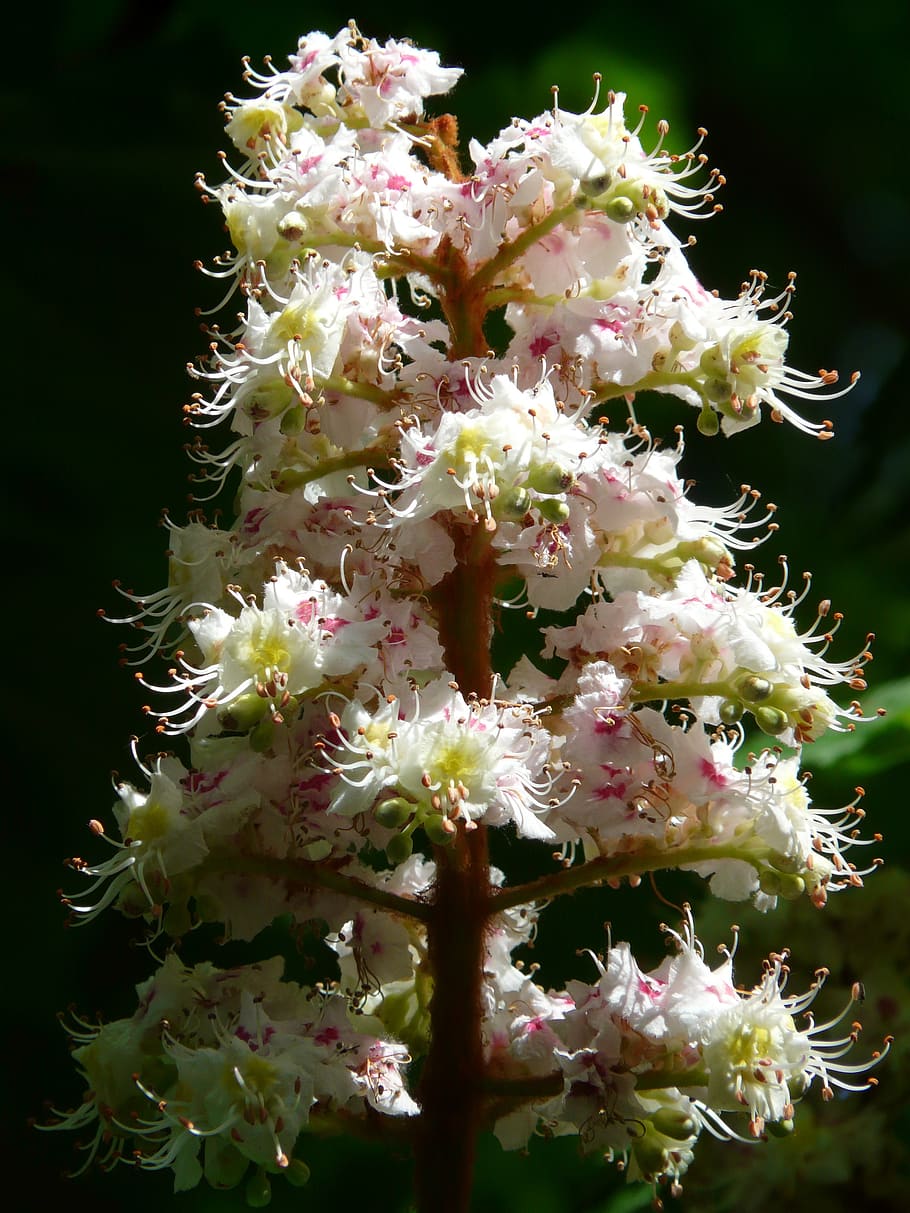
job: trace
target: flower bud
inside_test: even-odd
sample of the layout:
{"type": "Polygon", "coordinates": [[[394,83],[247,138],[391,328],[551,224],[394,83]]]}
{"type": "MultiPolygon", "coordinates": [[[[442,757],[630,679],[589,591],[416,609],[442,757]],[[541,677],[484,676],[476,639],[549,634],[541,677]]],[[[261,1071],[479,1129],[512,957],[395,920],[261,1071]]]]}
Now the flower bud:
{"type": "Polygon", "coordinates": [[[660,1135],[653,1130],[634,1140],[632,1147],[636,1162],[645,1180],[650,1181],[655,1179],[665,1171],[667,1163],[667,1153],[665,1145],[660,1135]]]}
{"type": "Polygon", "coordinates": [[[405,834],[398,834],[393,837],[385,847],[388,862],[396,866],[409,858],[413,851],[413,842],[410,836],[405,834]]]}
{"type": "Polygon", "coordinates": [[[247,1206],[253,1208],[260,1208],[268,1206],[271,1200],[271,1187],[268,1177],[262,1169],[258,1169],[246,1182],[244,1194],[247,1206]]]}
{"type": "Polygon", "coordinates": [[[594,199],[604,194],[610,186],[612,177],[611,173],[604,173],[579,182],[579,189],[582,195],[588,199],[594,199]]]}
{"type": "Polygon", "coordinates": [[[732,725],[738,722],[742,717],[744,710],[742,704],[736,700],[728,699],[720,703],[719,714],[721,722],[726,725],[732,725]]]}
{"type": "Polygon", "coordinates": [[[414,806],[402,797],[393,797],[382,801],[374,807],[373,814],[379,824],[390,829],[398,829],[408,821],[414,812],[414,806]]]}
{"type": "Polygon", "coordinates": [[[533,500],[530,493],[525,487],[515,487],[501,491],[496,499],[493,512],[498,519],[517,521],[523,518],[531,506],[533,500]]]}
{"type": "Polygon", "coordinates": [[[773,683],[758,675],[750,674],[737,681],[736,692],[746,703],[760,703],[769,698],[773,691],[773,683]]]}
{"type": "Polygon", "coordinates": [[[806,884],[804,879],[798,874],[782,874],[780,876],[780,885],[779,894],[786,900],[797,900],[806,892],[806,884]]]}
{"type": "Polygon", "coordinates": [[[551,461],[531,468],[527,477],[527,486],[540,494],[553,495],[567,491],[575,482],[575,476],[573,472],[557,463],[551,461]]]}
{"type": "Polygon", "coordinates": [[[217,718],[223,729],[230,732],[247,732],[262,719],[268,707],[268,701],[254,692],[250,692],[242,695],[217,712],[217,718]]]}
{"type": "Polygon", "coordinates": [[[651,1122],[657,1132],[674,1140],[683,1141],[693,1136],[697,1130],[696,1120],[682,1108],[664,1107],[657,1110],[651,1117],[651,1122]]]}
{"type": "Polygon", "coordinates": [[[637,213],[637,208],[632,199],[624,195],[618,195],[609,201],[604,208],[607,217],[616,223],[623,224],[631,222],[637,213]]]}
{"type": "Polygon", "coordinates": [[[759,886],[762,892],[769,896],[777,896],[780,892],[781,883],[779,874],[773,869],[765,869],[760,873],[759,880],[759,886]]]}
{"type": "Polygon", "coordinates": [[[705,395],[710,401],[720,404],[728,402],[731,396],[731,388],[728,379],[711,377],[704,380],[703,389],[705,395]]]}
{"type": "Polygon", "coordinates": [[[538,502],[538,509],[543,518],[558,525],[563,523],[570,517],[570,508],[566,502],[555,498],[547,498],[538,502]]]}
{"type": "Polygon", "coordinates": [[[269,749],[274,739],[275,723],[271,716],[264,716],[251,731],[249,735],[250,748],[256,753],[262,753],[269,749]]]}
{"type": "Polygon", "coordinates": [[[729,562],[729,554],[720,542],[709,536],[703,536],[697,540],[682,542],[677,547],[677,554],[684,560],[695,558],[703,565],[711,570],[715,569],[720,565],[729,562]]]}
{"type": "Polygon", "coordinates": [[[767,706],[756,708],[754,715],[756,723],[761,730],[771,736],[778,736],[787,730],[789,722],[787,714],[778,708],[767,706]]]}
{"type": "Polygon", "coordinates": [[[279,429],[283,435],[294,436],[300,433],[306,424],[307,410],[301,405],[295,405],[285,411],[281,418],[279,429]]]}
{"type": "Polygon", "coordinates": [[[697,429],[703,436],[712,437],[718,433],[720,426],[720,421],[715,411],[706,403],[700,411],[697,421],[697,429]]]}
{"type": "Polygon", "coordinates": [[[292,1159],[284,1172],[284,1176],[291,1185],[297,1187],[301,1187],[307,1184],[310,1178],[311,1172],[306,1163],[299,1159],[292,1159]]]}
{"type": "Polygon", "coordinates": [[[278,222],[277,227],[278,234],[284,239],[291,242],[299,241],[307,229],[307,223],[305,217],[296,211],[290,211],[278,222]]]}

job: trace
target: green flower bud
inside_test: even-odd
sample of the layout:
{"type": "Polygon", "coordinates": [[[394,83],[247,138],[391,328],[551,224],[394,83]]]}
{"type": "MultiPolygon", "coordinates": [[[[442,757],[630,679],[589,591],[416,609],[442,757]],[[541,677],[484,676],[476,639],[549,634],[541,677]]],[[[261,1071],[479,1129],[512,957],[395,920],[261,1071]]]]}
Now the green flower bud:
{"type": "Polygon", "coordinates": [[[729,381],[724,378],[709,377],[704,381],[703,390],[706,397],[711,401],[715,403],[724,403],[730,400],[732,390],[729,381]]]}
{"type": "Polygon", "coordinates": [[[623,224],[631,222],[638,212],[635,202],[626,195],[617,195],[608,202],[604,208],[607,217],[616,223],[623,224]]]}
{"type": "Polygon", "coordinates": [[[771,1135],[777,1137],[785,1137],[791,1134],[794,1130],[794,1120],[789,1119],[771,1122],[766,1122],[765,1129],[771,1135]]]}
{"type": "Polygon", "coordinates": [[[373,814],[379,824],[390,829],[398,829],[410,819],[414,812],[414,806],[402,797],[393,797],[382,801],[374,807],[373,814]]]}
{"type": "Polygon", "coordinates": [[[716,436],[720,427],[720,421],[715,411],[708,404],[704,404],[700,412],[697,421],[697,429],[703,436],[710,437],[716,436]]]}
{"type": "Polygon", "coordinates": [[[518,521],[527,513],[532,503],[531,493],[525,487],[514,487],[502,491],[496,499],[493,508],[494,515],[499,519],[518,521]]]}
{"type": "Polygon", "coordinates": [[[581,193],[587,199],[593,199],[599,197],[605,193],[611,184],[611,173],[605,173],[579,182],[579,188],[581,193]]]}
{"type": "Polygon", "coordinates": [[[166,911],[164,921],[164,929],[171,939],[180,939],[191,931],[194,924],[187,905],[185,901],[176,902],[172,901],[166,911]]]}
{"type": "Polygon", "coordinates": [[[804,879],[799,874],[780,874],[780,896],[787,900],[797,900],[806,892],[806,884],[804,879]]]}
{"type": "Polygon", "coordinates": [[[759,876],[759,886],[762,892],[769,896],[776,896],[780,893],[781,883],[779,873],[772,869],[764,869],[759,876]]]}
{"type": "Polygon", "coordinates": [[[767,679],[755,674],[749,674],[739,680],[736,686],[736,692],[746,703],[761,703],[770,697],[774,689],[773,684],[767,679]]]}
{"type": "Polygon", "coordinates": [[[290,493],[308,483],[313,477],[313,469],[291,466],[273,471],[272,480],[273,486],[279,493],[290,493]]]}
{"type": "Polygon", "coordinates": [[[263,1170],[259,1169],[246,1181],[244,1196],[247,1206],[253,1208],[260,1208],[268,1206],[271,1200],[271,1186],[268,1178],[263,1170]]]}
{"type": "Polygon", "coordinates": [[[657,1110],[650,1118],[655,1130],[659,1133],[674,1140],[683,1141],[689,1138],[696,1132],[697,1126],[693,1117],[681,1108],[665,1107],[657,1110]]]}
{"type": "Polygon", "coordinates": [[[275,723],[271,716],[264,716],[251,731],[249,737],[250,748],[257,753],[262,753],[269,749],[274,739],[275,729],[275,723]]]}
{"type": "Polygon", "coordinates": [[[217,718],[223,729],[230,732],[247,732],[262,719],[268,708],[268,701],[254,692],[250,692],[242,695],[218,711],[217,718]]]}
{"type": "Polygon", "coordinates": [[[664,1144],[659,1135],[652,1130],[632,1143],[632,1150],[636,1161],[646,1182],[651,1181],[664,1172],[667,1162],[667,1152],[664,1144]]]}
{"type": "Polygon", "coordinates": [[[754,712],[754,716],[756,723],[761,730],[770,736],[778,736],[787,730],[789,722],[787,714],[778,708],[767,706],[757,708],[754,712]]]}
{"type": "Polygon", "coordinates": [[[253,419],[259,421],[279,416],[292,404],[295,398],[293,391],[283,379],[274,378],[260,383],[243,404],[244,411],[253,419]]]}
{"type": "Polygon", "coordinates": [[[709,378],[726,380],[729,368],[728,363],[716,343],[707,347],[700,356],[699,365],[700,370],[709,378]]]}
{"type": "Polygon", "coordinates": [[[538,502],[538,509],[542,517],[548,521],[558,525],[563,523],[570,517],[570,508],[566,502],[556,498],[547,498],[538,502]]]}
{"type": "Polygon", "coordinates": [[[413,851],[413,842],[411,836],[404,834],[398,834],[391,839],[386,847],[386,853],[389,863],[396,866],[409,858],[413,851]]]}
{"type": "Polygon", "coordinates": [[[311,1172],[306,1163],[299,1159],[292,1159],[287,1167],[284,1171],[284,1176],[291,1185],[297,1187],[301,1187],[307,1184],[310,1178],[311,1172]]]}
{"type": "Polygon", "coordinates": [[[677,546],[677,554],[684,560],[694,558],[709,569],[716,569],[719,565],[729,563],[729,554],[722,544],[716,540],[707,536],[697,539],[699,540],[683,542],[677,546]]]}
{"type": "Polygon", "coordinates": [[[553,495],[565,492],[575,483],[575,473],[554,461],[530,467],[526,482],[528,487],[541,494],[553,495]]]}
{"type": "Polygon", "coordinates": [[[298,404],[289,408],[282,416],[279,428],[282,434],[293,436],[299,434],[304,427],[306,422],[306,410],[303,406],[298,404]]]}

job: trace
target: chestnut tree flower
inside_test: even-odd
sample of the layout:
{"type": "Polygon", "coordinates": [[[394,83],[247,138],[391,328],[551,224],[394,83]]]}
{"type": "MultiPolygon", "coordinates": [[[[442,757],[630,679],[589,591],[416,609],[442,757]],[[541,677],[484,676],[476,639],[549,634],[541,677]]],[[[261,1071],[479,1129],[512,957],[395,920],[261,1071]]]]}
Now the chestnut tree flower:
{"type": "MultiPolygon", "coordinates": [[[[703,1133],[752,1141],[791,1128],[805,1093],[858,1090],[881,1053],[846,1060],[859,1031],[811,1019],[820,976],[804,995],[787,995],[785,953],[774,954],[751,991],[733,980],[733,948],[711,969],[687,907],[664,962],[647,970],[625,942],[609,943],[594,980],[553,987],[518,952],[547,930],[546,905],[582,886],[596,888],[601,923],[617,883],[672,869],[716,896],[771,910],[781,897],[821,913],[829,895],[860,886],[879,860],[858,861],[861,790],[840,810],[812,804],[801,754],[824,732],[856,728],[868,649],[844,658],[831,651],[840,618],[824,600],[807,627],[799,594],[736,562],[777,530],[773,507],[747,485],[724,507],[703,506],[684,477],[684,427],[653,434],[637,413],[636,395],[657,390],[694,416],[695,442],[735,437],[767,416],[826,439],[829,423],[805,420],[789,401],[827,398],[834,372],[807,375],[786,364],[792,281],[775,296],[757,272],[732,301],[700,285],[686,260],[686,226],[719,210],[701,129],[687,151],[670,152],[668,124],[626,118],[623,94],[608,92],[581,115],[554,108],[460,151],[454,117],[426,111],[462,74],[406,40],[373,41],[351,24],[335,34],[308,33],[287,62],[245,75],[253,95],[223,105],[236,164],[202,195],[220,208],[234,248],[207,269],[233,319],[210,325],[187,411],[198,504],[184,525],[168,517],[168,585],[146,594],[120,590],[140,642],[125,646],[127,665],[166,658],[165,674],[139,672],[151,734],[132,741],[139,776],[115,781],[114,829],[91,822],[107,853],[72,859],[64,900],[76,922],[115,908],[149,930],[159,969],[138,987],[135,1013],[109,1023],[70,1022],[85,1099],[52,1122],[87,1134],[87,1160],[172,1171],[175,1189],[244,1185],[248,1204],[263,1207],[275,1178],[305,1183],[321,1134],[348,1132],[413,1151],[420,1213],[461,1213],[469,1207],[476,1134],[492,1128],[505,1149],[525,1148],[532,1136],[569,1135],[625,1167],[628,1178],[678,1193],[703,1133]],[[305,986],[262,952],[267,927],[315,939],[335,978],[305,986]],[[232,967],[181,960],[186,937],[208,923],[238,947],[252,941],[256,960],[232,967]],[[599,406],[620,397],[627,420],[617,429],[599,406]],[[492,831],[509,868],[490,866],[492,831]]],[[[598,946],[596,929],[567,947],[598,946]]]]}

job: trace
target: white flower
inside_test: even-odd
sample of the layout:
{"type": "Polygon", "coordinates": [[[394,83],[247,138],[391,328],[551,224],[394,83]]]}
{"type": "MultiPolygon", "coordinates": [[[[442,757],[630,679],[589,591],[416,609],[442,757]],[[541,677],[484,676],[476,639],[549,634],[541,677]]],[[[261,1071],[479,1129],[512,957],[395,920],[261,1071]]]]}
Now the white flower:
{"type": "Polygon", "coordinates": [[[535,838],[555,837],[544,820],[550,806],[546,798],[554,783],[550,736],[537,722],[532,713],[521,705],[474,699],[467,700],[446,681],[428,684],[414,699],[414,708],[404,711],[395,699],[371,713],[357,699],[349,703],[337,721],[339,734],[331,769],[340,781],[331,809],[348,816],[370,811],[380,796],[403,798],[402,821],[409,835],[419,825],[428,826],[442,837],[453,832],[457,820],[500,825],[511,821],[522,835],[535,838]]]}
{"type": "Polygon", "coordinates": [[[364,621],[344,598],[279,561],[275,575],[263,590],[263,607],[234,594],[242,608],[236,617],[215,607],[189,625],[206,664],[197,668],[181,657],[182,671],[173,670],[174,686],[151,688],[160,692],[183,692],[188,698],[179,708],[159,714],[165,732],[178,733],[193,727],[212,708],[231,708],[231,728],[248,728],[269,711],[275,717],[300,695],[319,688],[327,678],[348,673],[372,660],[372,646],[385,633],[381,621],[364,621]]]}

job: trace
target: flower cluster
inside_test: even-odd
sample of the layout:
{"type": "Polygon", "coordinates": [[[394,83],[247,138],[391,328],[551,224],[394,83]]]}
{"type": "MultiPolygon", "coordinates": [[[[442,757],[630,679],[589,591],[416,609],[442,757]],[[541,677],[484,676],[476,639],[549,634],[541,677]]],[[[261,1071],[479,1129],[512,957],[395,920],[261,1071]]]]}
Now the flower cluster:
{"type": "MultiPolygon", "coordinates": [[[[629,1175],[678,1185],[702,1128],[724,1137],[790,1124],[796,1102],[816,1078],[825,1090],[852,1085],[841,1057],[856,1037],[796,1023],[817,989],[785,996],[783,957],[774,957],[751,994],[734,987],[729,954],[717,971],[706,965],[689,916],[676,952],[651,974],[640,970],[626,945],[612,946],[594,984],[546,993],[510,954],[533,933],[543,900],[580,887],[671,867],[696,872],[724,899],[807,898],[822,907],[828,893],[862,883],[859,794],[844,809],[813,807],[800,771],[800,749],[826,731],[854,728],[859,706],[836,697],[864,687],[865,650],[846,661],[826,657],[839,620],[824,602],[810,626],[798,623],[803,594],[765,585],[751,565],[737,585],[736,559],[777,530],[773,508],[748,486],[726,507],[701,506],[679,474],[684,436],[667,446],[634,417],[612,427],[601,406],[655,391],[696,410],[698,432],[733,435],[766,415],[823,438],[831,435],[794,411],[793,399],[825,399],[834,374],[785,365],[791,283],[768,299],[756,273],[733,301],[707,290],[695,279],[674,226],[716,211],[722,181],[699,148],[676,154],[624,118],[623,96],[612,92],[581,115],[558,108],[469,145],[470,164],[461,163],[453,117],[428,118],[426,99],[448,91],[461,73],[407,42],[371,42],[353,27],[305,36],[284,70],[247,71],[255,96],[224,105],[237,162],[223,183],[197,185],[222,210],[234,249],[207,270],[238,317],[229,329],[212,322],[207,355],[190,368],[199,503],[232,494],[233,522],[169,519],[169,584],[144,597],[123,590],[138,635],[125,660],[165,657],[166,676],[138,675],[158,734],[185,748],[140,759],[143,786],[120,782],[108,858],[69,864],[91,883],[64,899],[77,919],[113,906],[176,941],[208,921],[249,941],[277,918],[315,926],[336,956],[338,981],[314,992],[282,980],[280,964],[185,968],[174,951],[140,991],[132,1019],[77,1029],[76,1059],[91,1088],[81,1108],[60,1117],[65,1126],[95,1125],[91,1153],[171,1169],[185,1189],[204,1177],[220,1188],[247,1179],[250,1200],[277,1170],[300,1180],[299,1142],[312,1122],[381,1133],[384,1118],[442,1118],[455,1084],[473,1124],[485,1109],[506,1147],[557,1131],[629,1162],[629,1175]],[[486,833],[495,826],[545,846],[539,881],[514,886],[488,865],[486,833]],[[537,645],[495,669],[491,652],[510,609],[524,610],[537,645]],[[404,1083],[409,1058],[425,1055],[423,1078],[412,1094],[404,1083]],[[484,1067],[476,1081],[452,1083],[465,1057],[484,1067]],[[564,612],[562,619],[533,633],[540,609],[564,612]],[[508,331],[491,349],[490,315],[508,331]]],[[[417,1136],[422,1207],[431,1208],[432,1131],[417,1136]]]]}

